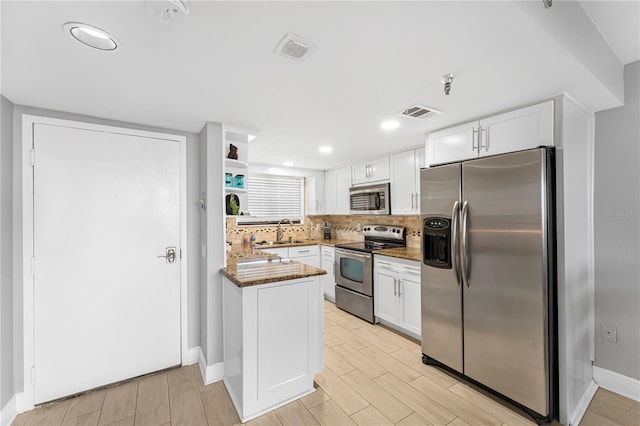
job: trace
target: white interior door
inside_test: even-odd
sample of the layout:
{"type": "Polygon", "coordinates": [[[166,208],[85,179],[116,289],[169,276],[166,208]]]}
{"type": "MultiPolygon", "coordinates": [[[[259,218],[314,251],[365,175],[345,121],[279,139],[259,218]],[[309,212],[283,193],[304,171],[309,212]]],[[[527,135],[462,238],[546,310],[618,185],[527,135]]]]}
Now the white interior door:
{"type": "Polygon", "coordinates": [[[179,364],[181,360],[180,317],[180,143],[176,141],[35,123],[33,128],[35,157],[34,176],[34,356],[35,371],[34,400],[36,404],[179,364]],[[176,247],[176,260],[172,264],[157,256],[165,255],[167,247],[176,247]]]}

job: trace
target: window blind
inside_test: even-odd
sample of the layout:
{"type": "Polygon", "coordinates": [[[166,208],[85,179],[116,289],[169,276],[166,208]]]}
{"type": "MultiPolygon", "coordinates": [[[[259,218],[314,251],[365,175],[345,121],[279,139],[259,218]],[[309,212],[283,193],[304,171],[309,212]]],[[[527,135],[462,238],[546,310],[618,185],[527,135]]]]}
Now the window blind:
{"type": "Polygon", "coordinates": [[[293,219],[303,217],[304,215],[304,178],[300,177],[268,175],[250,175],[247,180],[248,198],[248,209],[251,216],[258,217],[276,217],[293,219]]]}

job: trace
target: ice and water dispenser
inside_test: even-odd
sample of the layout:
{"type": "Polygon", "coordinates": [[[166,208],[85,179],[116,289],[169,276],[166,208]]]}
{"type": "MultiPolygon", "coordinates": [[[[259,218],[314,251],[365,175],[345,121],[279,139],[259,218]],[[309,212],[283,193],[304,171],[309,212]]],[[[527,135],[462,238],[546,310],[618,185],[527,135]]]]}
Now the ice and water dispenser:
{"type": "Polygon", "coordinates": [[[425,265],[447,269],[452,268],[451,249],[451,223],[450,219],[439,217],[423,218],[423,262],[425,265]]]}

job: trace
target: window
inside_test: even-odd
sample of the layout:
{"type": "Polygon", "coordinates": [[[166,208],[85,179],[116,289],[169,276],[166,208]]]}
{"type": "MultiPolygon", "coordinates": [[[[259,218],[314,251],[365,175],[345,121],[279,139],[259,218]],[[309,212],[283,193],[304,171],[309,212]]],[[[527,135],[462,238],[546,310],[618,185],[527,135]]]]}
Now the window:
{"type": "Polygon", "coordinates": [[[283,218],[287,218],[293,221],[301,220],[304,216],[304,178],[292,176],[260,175],[250,175],[247,180],[248,196],[248,209],[252,217],[265,218],[259,222],[277,221],[283,218]]]}

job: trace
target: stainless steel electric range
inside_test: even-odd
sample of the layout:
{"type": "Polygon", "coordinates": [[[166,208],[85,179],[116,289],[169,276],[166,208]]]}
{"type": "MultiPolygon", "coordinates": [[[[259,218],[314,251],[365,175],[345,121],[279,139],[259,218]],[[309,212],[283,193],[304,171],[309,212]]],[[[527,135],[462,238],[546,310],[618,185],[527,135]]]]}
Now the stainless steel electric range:
{"type": "Polygon", "coordinates": [[[382,225],[366,225],[363,229],[365,240],[361,242],[335,245],[335,279],[336,283],[335,294],[336,306],[371,323],[375,323],[374,308],[373,275],[373,251],[382,249],[406,246],[405,227],[382,225]]]}

